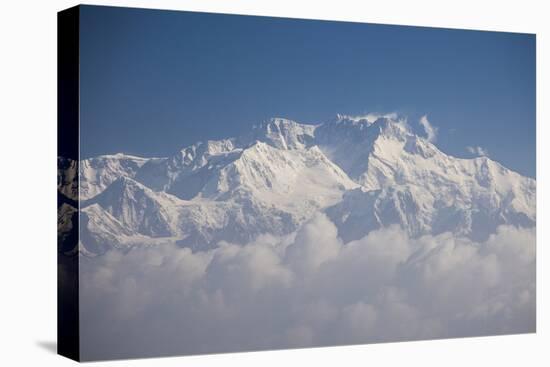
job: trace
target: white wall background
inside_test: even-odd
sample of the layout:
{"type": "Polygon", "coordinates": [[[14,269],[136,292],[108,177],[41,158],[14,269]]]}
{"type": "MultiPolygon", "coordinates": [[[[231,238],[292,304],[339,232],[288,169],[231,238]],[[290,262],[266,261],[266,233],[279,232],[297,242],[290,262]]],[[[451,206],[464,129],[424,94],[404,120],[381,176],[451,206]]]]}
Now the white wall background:
{"type": "MultiPolygon", "coordinates": [[[[31,365],[62,366],[74,363],[55,354],[56,322],[56,81],[56,12],[78,3],[71,1],[14,1],[2,1],[0,16],[0,227],[2,233],[0,244],[0,364],[6,366],[31,365]]],[[[550,342],[548,268],[550,261],[545,245],[549,236],[548,165],[544,166],[544,157],[548,156],[549,127],[546,123],[550,116],[549,102],[550,29],[542,0],[507,1],[471,0],[452,1],[420,0],[351,1],[341,0],[328,2],[299,0],[195,0],[119,1],[92,1],[99,4],[324,19],[537,33],[537,136],[538,226],[537,257],[538,319],[537,334],[328,348],[110,362],[95,364],[99,366],[117,365],[162,366],[205,366],[350,365],[385,365],[458,366],[470,365],[515,366],[519,365],[538,366],[547,365],[550,355],[546,350],[550,342]]]]}

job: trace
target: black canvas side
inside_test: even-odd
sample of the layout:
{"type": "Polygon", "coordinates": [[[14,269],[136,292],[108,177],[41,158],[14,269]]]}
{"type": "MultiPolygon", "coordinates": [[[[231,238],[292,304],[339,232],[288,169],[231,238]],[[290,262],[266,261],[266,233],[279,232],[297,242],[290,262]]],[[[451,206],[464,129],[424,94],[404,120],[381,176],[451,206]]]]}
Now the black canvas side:
{"type": "Polygon", "coordinates": [[[79,145],[79,24],[80,10],[78,6],[58,13],[57,79],[58,87],[57,97],[58,123],[58,194],[58,266],[57,349],[59,354],[74,360],[80,360],[79,335],[79,261],[78,257],[79,217],[78,173],[79,145]]]}

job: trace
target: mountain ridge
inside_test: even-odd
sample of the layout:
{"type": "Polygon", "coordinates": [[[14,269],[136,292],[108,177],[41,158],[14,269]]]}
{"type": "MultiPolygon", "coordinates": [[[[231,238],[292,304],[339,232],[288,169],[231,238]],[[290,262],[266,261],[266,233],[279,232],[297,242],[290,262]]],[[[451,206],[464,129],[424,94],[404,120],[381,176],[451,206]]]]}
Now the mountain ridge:
{"type": "MultiPolygon", "coordinates": [[[[369,114],[358,117],[339,115],[333,120],[320,124],[303,124],[283,118],[272,118],[252,128],[250,132],[240,137],[195,143],[182,149],[171,157],[144,158],[122,154],[95,157],[80,162],[80,191],[83,211],[92,219],[104,212],[118,224],[109,224],[104,231],[114,235],[104,240],[103,249],[111,240],[115,247],[124,247],[128,241],[118,240],[112,230],[120,224],[124,227],[124,236],[131,232],[136,238],[147,237],[146,243],[153,243],[155,238],[165,238],[196,249],[213,247],[221,239],[246,242],[261,234],[286,235],[296,230],[317,212],[325,212],[337,226],[341,237],[347,242],[361,237],[376,229],[395,224],[401,225],[412,237],[449,231],[457,235],[480,239],[487,238],[500,224],[511,224],[523,227],[535,226],[536,181],[508,169],[487,157],[464,159],[445,154],[427,139],[415,134],[405,120],[394,114],[379,115],[369,114]],[[205,215],[196,217],[192,210],[205,215]]],[[[58,186],[61,192],[74,192],[74,176],[59,173],[62,179],[58,186]]],[[[97,238],[101,237],[101,226],[97,220],[92,228],[85,226],[97,238]]]]}

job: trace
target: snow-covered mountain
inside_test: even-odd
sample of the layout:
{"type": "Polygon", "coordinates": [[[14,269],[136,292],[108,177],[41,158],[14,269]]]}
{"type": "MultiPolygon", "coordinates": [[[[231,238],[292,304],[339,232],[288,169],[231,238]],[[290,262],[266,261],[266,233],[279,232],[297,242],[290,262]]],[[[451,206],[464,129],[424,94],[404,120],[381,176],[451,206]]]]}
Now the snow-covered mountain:
{"type": "MultiPolygon", "coordinates": [[[[397,223],[414,237],[448,232],[478,240],[486,238],[502,223],[528,228],[536,225],[535,180],[520,175],[485,157],[462,159],[445,154],[427,140],[415,134],[405,121],[394,115],[370,115],[361,117],[339,116],[332,121],[315,125],[302,124],[282,118],[275,118],[252,128],[250,133],[235,138],[195,143],[170,157],[160,158],[142,158],[120,154],[87,159],[79,162],[82,250],[92,254],[102,253],[111,247],[126,247],[174,242],[197,249],[212,248],[221,240],[243,244],[262,234],[285,235],[294,232],[317,212],[324,212],[338,226],[338,234],[345,242],[362,237],[373,230],[397,223]]],[[[61,160],[58,184],[60,192],[73,195],[77,184],[77,176],[63,171],[75,164],[61,160]]]]}

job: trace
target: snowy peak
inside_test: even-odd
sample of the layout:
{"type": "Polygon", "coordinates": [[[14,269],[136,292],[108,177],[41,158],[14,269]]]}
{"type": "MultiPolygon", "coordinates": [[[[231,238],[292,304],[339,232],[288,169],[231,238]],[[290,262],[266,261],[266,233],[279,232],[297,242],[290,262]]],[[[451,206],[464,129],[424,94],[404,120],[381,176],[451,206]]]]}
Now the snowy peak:
{"type": "Polygon", "coordinates": [[[410,130],[405,119],[399,119],[395,114],[381,115],[368,114],[370,115],[354,117],[339,115],[333,120],[319,126],[316,132],[317,140],[322,143],[342,144],[342,142],[364,144],[371,144],[380,136],[384,136],[387,138],[392,138],[403,141],[406,137],[414,135],[410,130]]]}
{"type": "Polygon", "coordinates": [[[301,193],[300,197],[296,197],[296,193],[302,185],[307,185],[315,181],[319,182],[310,187],[323,188],[327,191],[332,191],[331,196],[335,193],[356,186],[339,167],[335,165],[315,146],[308,149],[296,150],[277,149],[267,143],[257,142],[244,150],[231,162],[213,173],[210,179],[201,192],[201,197],[209,197],[217,200],[229,197],[236,192],[249,192],[262,200],[284,202],[291,200],[298,201],[312,197],[307,193],[301,193]]]}
{"type": "Polygon", "coordinates": [[[430,158],[434,156],[440,152],[433,144],[429,143],[426,139],[413,135],[407,139],[403,149],[409,154],[418,155],[426,159],[430,158]]]}
{"type": "Polygon", "coordinates": [[[217,141],[209,140],[205,142],[199,142],[183,149],[170,160],[170,164],[173,169],[183,169],[185,168],[196,169],[201,167],[208,163],[209,159],[214,156],[227,153],[232,151],[236,148],[233,139],[224,139],[217,141]]]}
{"type": "Polygon", "coordinates": [[[96,197],[89,201],[83,204],[86,206],[97,204],[129,230],[152,237],[170,236],[174,232],[171,225],[173,213],[170,212],[170,207],[178,204],[178,200],[163,193],[157,193],[134,180],[126,177],[121,177],[116,180],[103,192],[96,197]]]}
{"type": "Polygon", "coordinates": [[[241,149],[237,148],[233,139],[223,139],[225,140],[200,142],[187,147],[178,152],[172,157],[150,160],[139,170],[135,176],[136,180],[156,191],[162,191],[170,193],[182,199],[190,199],[197,195],[206,182],[211,171],[214,166],[224,165],[224,162],[231,161],[234,157],[240,153],[241,149]]]}
{"type": "Polygon", "coordinates": [[[120,177],[134,177],[136,173],[149,159],[119,153],[114,155],[105,155],[93,158],[82,160],[80,164],[79,174],[80,178],[80,194],[82,198],[87,199],[93,197],[101,192],[120,177]]]}
{"type": "Polygon", "coordinates": [[[361,177],[369,170],[369,158],[376,148],[380,151],[394,151],[402,149],[402,145],[411,134],[405,120],[395,120],[388,117],[379,117],[374,120],[341,118],[321,125],[316,130],[316,143],[331,160],[340,167],[353,179],[362,184],[361,177]]]}
{"type": "Polygon", "coordinates": [[[273,118],[259,125],[253,127],[253,132],[248,138],[251,142],[255,140],[266,142],[276,148],[285,150],[296,149],[303,149],[312,145],[314,140],[314,136],[316,125],[311,125],[301,124],[294,121],[282,118],[273,118]]]}
{"type": "Polygon", "coordinates": [[[134,199],[137,195],[142,196],[154,196],[155,194],[152,190],[148,188],[136,181],[126,176],[122,176],[113,181],[110,186],[93,200],[96,201],[102,201],[102,199],[109,201],[116,198],[121,200],[134,199]]]}
{"type": "Polygon", "coordinates": [[[374,141],[379,136],[385,136],[388,138],[394,138],[400,140],[404,140],[406,136],[413,135],[405,119],[399,117],[395,114],[388,114],[384,115],[374,114],[369,114],[362,116],[355,116],[337,115],[337,118],[324,124],[319,128],[318,138],[325,140],[330,140],[337,141],[343,138],[349,142],[364,143],[374,141]]]}

